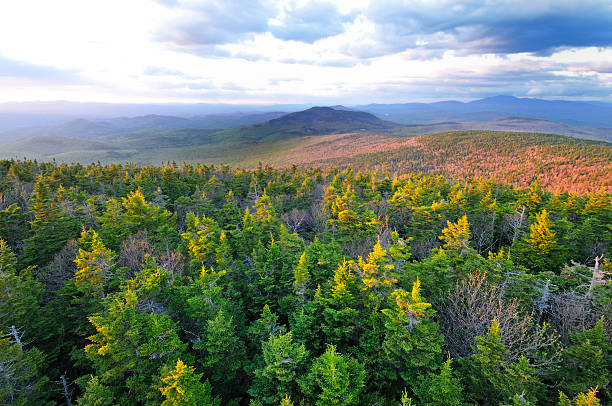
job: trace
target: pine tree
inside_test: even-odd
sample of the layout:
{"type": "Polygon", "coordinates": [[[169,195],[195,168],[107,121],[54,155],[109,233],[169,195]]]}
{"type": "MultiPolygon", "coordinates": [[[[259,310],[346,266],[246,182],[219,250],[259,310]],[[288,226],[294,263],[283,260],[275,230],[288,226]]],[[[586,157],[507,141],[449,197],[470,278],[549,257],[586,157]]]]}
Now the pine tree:
{"type": "Polygon", "coordinates": [[[0,403],[7,405],[25,406],[32,405],[49,405],[45,400],[46,395],[43,389],[49,378],[43,375],[44,357],[42,352],[35,348],[25,349],[21,339],[20,332],[13,328],[12,332],[7,330],[0,330],[0,403]]]}
{"type": "Polygon", "coordinates": [[[308,270],[306,259],[306,253],[304,252],[300,257],[298,264],[295,268],[294,273],[294,290],[297,298],[298,304],[302,305],[306,302],[307,298],[307,293],[310,276],[308,270]]]}
{"type": "Polygon", "coordinates": [[[240,370],[245,354],[244,344],[238,339],[233,322],[233,318],[227,315],[223,309],[220,309],[213,320],[209,320],[206,329],[204,340],[200,343],[194,345],[195,349],[203,349],[205,354],[202,359],[202,364],[206,369],[210,378],[215,386],[219,388],[223,385],[229,387],[231,394],[232,381],[236,379],[237,375],[240,370]]]}
{"type": "Polygon", "coordinates": [[[263,365],[254,371],[253,384],[248,392],[251,396],[260,401],[264,405],[276,405],[287,395],[291,396],[299,393],[297,383],[297,379],[305,374],[308,354],[303,344],[295,343],[291,332],[276,336],[272,336],[262,344],[263,354],[263,365]]]}
{"type": "Polygon", "coordinates": [[[80,240],[81,245],[87,245],[86,249],[80,248],[75,262],[77,266],[74,281],[76,287],[81,291],[99,299],[105,296],[105,288],[108,284],[110,279],[114,277],[114,262],[116,255],[109,249],[105,247],[98,234],[93,230],[87,230],[83,229],[80,240]]]}
{"type": "Polygon", "coordinates": [[[536,221],[530,227],[530,232],[528,236],[526,236],[525,241],[532,246],[536,247],[542,254],[547,255],[555,246],[556,242],[555,234],[551,229],[551,224],[547,210],[543,210],[536,214],[536,221]]]}
{"type": "Polygon", "coordinates": [[[388,373],[389,379],[400,382],[393,384],[397,387],[409,386],[415,389],[418,384],[418,376],[423,375],[436,370],[442,362],[442,349],[443,337],[438,331],[438,324],[429,319],[432,314],[430,310],[431,304],[424,301],[420,294],[420,283],[418,279],[413,283],[413,290],[409,293],[401,289],[396,289],[389,299],[391,307],[381,311],[388,317],[385,321],[385,337],[382,346],[384,353],[385,359],[391,367],[388,373]]]}
{"type": "Polygon", "coordinates": [[[42,290],[41,284],[34,279],[29,268],[18,274],[16,272],[16,259],[12,251],[3,239],[0,237],[0,330],[8,331],[12,326],[22,329],[26,329],[28,340],[38,334],[37,329],[40,328],[41,316],[39,302],[41,298],[42,290]]]}
{"type": "Polygon", "coordinates": [[[220,406],[220,402],[219,398],[213,398],[211,387],[207,379],[203,384],[201,381],[203,374],[196,374],[194,368],[184,363],[179,358],[174,368],[166,368],[162,372],[162,376],[161,380],[165,386],[158,388],[165,399],[161,404],[163,406],[220,406]]]}
{"type": "Polygon", "coordinates": [[[442,230],[442,236],[438,237],[439,239],[444,241],[443,247],[456,250],[460,252],[461,257],[468,247],[468,243],[471,237],[470,227],[466,215],[464,215],[455,223],[447,222],[447,227],[442,230]]]}
{"type": "Polygon", "coordinates": [[[24,240],[29,236],[29,230],[28,215],[24,213],[21,207],[16,204],[12,204],[3,210],[0,210],[0,238],[4,239],[14,252],[19,254],[23,249],[24,240]]]}
{"type": "Polygon", "coordinates": [[[559,393],[559,401],[558,406],[599,406],[601,405],[600,401],[597,397],[597,387],[593,388],[590,388],[587,393],[580,392],[572,401],[562,392],[559,393]]]}
{"type": "Polygon", "coordinates": [[[460,381],[455,375],[451,365],[452,358],[448,358],[438,374],[430,373],[427,378],[423,379],[417,393],[422,406],[461,406],[466,405],[463,396],[463,387],[460,381]]]}
{"type": "Polygon", "coordinates": [[[97,332],[88,338],[90,342],[85,348],[86,355],[93,363],[102,384],[109,387],[118,403],[128,405],[136,404],[157,398],[155,393],[150,390],[162,366],[177,359],[186,347],[178,337],[178,327],[169,317],[161,312],[155,296],[168,276],[158,268],[146,267],[135,279],[127,282],[123,290],[108,296],[104,303],[104,310],[88,318],[97,332]]]}
{"type": "Polygon", "coordinates": [[[19,259],[25,266],[32,265],[37,265],[41,266],[46,264],[52,259],[53,255],[63,247],[68,240],[76,236],[78,227],[73,217],[70,217],[62,210],[54,199],[45,180],[41,176],[37,180],[33,196],[31,199],[32,210],[34,214],[34,219],[30,223],[32,232],[32,236],[25,240],[24,255],[19,259]]]}
{"type": "Polygon", "coordinates": [[[516,362],[508,363],[505,359],[508,349],[501,341],[501,330],[498,322],[493,320],[486,335],[476,337],[477,344],[472,355],[472,369],[470,375],[472,382],[471,394],[477,401],[496,402],[504,402],[518,400],[530,402],[536,402],[536,396],[541,390],[541,383],[536,379],[534,369],[523,355],[516,362]]]}
{"type": "Polygon", "coordinates": [[[564,353],[565,357],[561,370],[562,389],[567,393],[571,395],[575,395],[580,392],[587,392],[590,387],[596,386],[605,394],[607,394],[612,376],[612,369],[611,365],[612,355],[612,346],[604,330],[604,320],[603,316],[592,329],[582,331],[574,334],[570,337],[571,345],[565,349],[564,353]]]}
{"type": "Polygon", "coordinates": [[[116,404],[114,401],[115,398],[110,388],[107,387],[102,384],[97,376],[90,376],[90,378],[87,382],[82,396],[77,399],[78,406],[112,406],[116,404]]]}
{"type": "Polygon", "coordinates": [[[315,406],[344,406],[359,403],[359,397],[364,385],[366,377],[366,373],[364,367],[352,358],[343,356],[337,352],[334,346],[329,346],[324,354],[314,360],[309,372],[300,383],[303,392],[313,399],[315,406]]]}

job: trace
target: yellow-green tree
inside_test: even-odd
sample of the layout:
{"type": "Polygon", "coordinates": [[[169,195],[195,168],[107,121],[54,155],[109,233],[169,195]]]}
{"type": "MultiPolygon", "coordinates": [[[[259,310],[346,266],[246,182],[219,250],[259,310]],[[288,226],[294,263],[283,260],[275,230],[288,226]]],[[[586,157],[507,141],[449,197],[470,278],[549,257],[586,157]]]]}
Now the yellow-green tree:
{"type": "Polygon", "coordinates": [[[468,247],[468,243],[471,236],[469,224],[466,215],[464,215],[455,223],[447,222],[447,227],[442,230],[442,236],[438,237],[440,240],[444,241],[443,247],[459,251],[461,256],[468,247]]]}
{"type": "Polygon", "coordinates": [[[186,364],[179,358],[173,369],[167,368],[162,373],[162,381],[164,385],[159,388],[161,393],[165,398],[161,406],[219,406],[221,401],[217,398],[213,398],[211,393],[212,389],[207,379],[203,384],[201,381],[203,374],[199,374],[195,373],[195,368],[186,364]]]}

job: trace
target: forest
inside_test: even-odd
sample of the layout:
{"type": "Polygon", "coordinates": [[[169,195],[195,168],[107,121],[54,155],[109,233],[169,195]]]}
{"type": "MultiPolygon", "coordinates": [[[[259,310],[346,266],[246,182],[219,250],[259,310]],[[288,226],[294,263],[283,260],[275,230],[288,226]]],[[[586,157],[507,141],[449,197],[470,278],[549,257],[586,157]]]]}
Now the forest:
{"type": "MultiPolygon", "coordinates": [[[[395,168],[303,167],[276,168],[262,164],[251,170],[215,165],[167,163],[156,167],[127,164],[70,164],[24,160],[0,160],[0,403],[8,405],[210,405],[289,406],[376,405],[385,406],[534,405],[587,406],[612,404],[612,287],[612,196],[605,173],[597,190],[584,186],[570,192],[545,187],[535,178],[522,185],[436,173],[413,173],[399,162],[395,168]]],[[[582,185],[595,175],[585,172],[582,185]]]]}

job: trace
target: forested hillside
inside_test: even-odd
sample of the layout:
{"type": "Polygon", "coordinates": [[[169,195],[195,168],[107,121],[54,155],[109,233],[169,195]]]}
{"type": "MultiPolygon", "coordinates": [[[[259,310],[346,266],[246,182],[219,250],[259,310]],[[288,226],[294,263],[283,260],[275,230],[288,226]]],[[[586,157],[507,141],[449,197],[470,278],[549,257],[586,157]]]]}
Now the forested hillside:
{"type": "MultiPolygon", "coordinates": [[[[597,143],[585,148],[550,144],[524,147],[547,157],[562,150],[585,170],[574,182],[599,182],[602,188],[585,194],[547,192],[530,174],[519,178],[529,185],[517,187],[491,180],[472,180],[452,163],[460,156],[472,170],[479,160],[457,136],[452,152],[438,149],[424,136],[412,148],[438,159],[427,165],[446,164],[440,172],[463,180],[435,174],[413,174],[398,149],[398,155],[363,155],[367,164],[384,157],[398,174],[379,169],[365,170],[259,166],[251,171],[229,167],[169,163],[161,166],[61,164],[10,160],[0,161],[0,403],[23,405],[360,405],[595,405],[612,403],[612,292],[609,281],[612,270],[612,201],[608,173],[587,172],[584,158],[597,163],[596,171],[609,170],[609,147],[597,143]],[[586,152],[601,151],[585,158],[586,152]]],[[[516,161],[501,157],[490,174],[514,170],[516,161]]],[[[503,157],[524,153],[502,142],[503,157]]],[[[477,147],[482,157],[492,146],[486,143],[477,147]]]]}
{"type": "Polygon", "coordinates": [[[361,154],[350,155],[338,150],[316,155],[327,157],[308,163],[316,165],[332,165],[383,168],[395,172],[419,172],[440,174],[454,178],[465,179],[475,178],[490,179],[525,187],[537,178],[542,187],[550,191],[583,193],[587,191],[594,192],[602,188],[612,193],[612,143],[582,140],[558,135],[491,131],[456,131],[446,133],[430,134],[412,138],[402,144],[385,148],[378,145],[374,152],[368,152],[365,148],[361,154]]]}

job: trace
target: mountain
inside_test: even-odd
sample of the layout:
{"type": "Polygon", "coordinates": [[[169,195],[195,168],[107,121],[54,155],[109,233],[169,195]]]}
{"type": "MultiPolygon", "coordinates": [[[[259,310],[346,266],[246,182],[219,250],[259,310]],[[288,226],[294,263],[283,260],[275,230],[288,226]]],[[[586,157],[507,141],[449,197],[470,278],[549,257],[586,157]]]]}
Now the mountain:
{"type": "Polygon", "coordinates": [[[57,125],[20,128],[0,132],[0,143],[11,142],[22,138],[44,136],[64,137],[90,139],[104,136],[125,135],[135,132],[142,135],[141,130],[151,130],[151,134],[162,130],[183,129],[216,130],[258,123],[280,117],[287,113],[279,112],[269,112],[247,113],[237,112],[239,113],[226,114],[204,115],[185,117],[168,116],[151,114],[143,116],[113,118],[101,120],[74,119],[57,125]]]}
{"type": "Polygon", "coordinates": [[[287,114],[281,117],[258,124],[227,130],[217,134],[221,138],[249,141],[276,140],[288,138],[327,134],[372,131],[388,132],[402,127],[392,122],[382,120],[374,115],[366,112],[325,107],[313,107],[303,111],[287,114]]]}
{"type": "Polygon", "coordinates": [[[43,136],[37,137],[30,137],[19,140],[9,144],[2,145],[2,152],[0,156],[7,157],[50,158],[60,153],[79,151],[109,151],[119,149],[116,145],[97,141],[71,138],[65,137],[43,136]]]}
{"type": "Polygon", "coordinates": [[[556,100],[546,100],[531,98],[519,98],[511,96],[496,96],[467,102],[447,101],[431,103],[379,104],[373,104],[353,107],[370,112],[382,118],[403,124],[425,124],[444,121],[466,122],[471,121],[488,121],[496,115],[496,119],[500,119],[519,115],[526,118],[536,118],[557,121],[563,124],[612,128],[612,105],[604,103],[556,100]]]}

